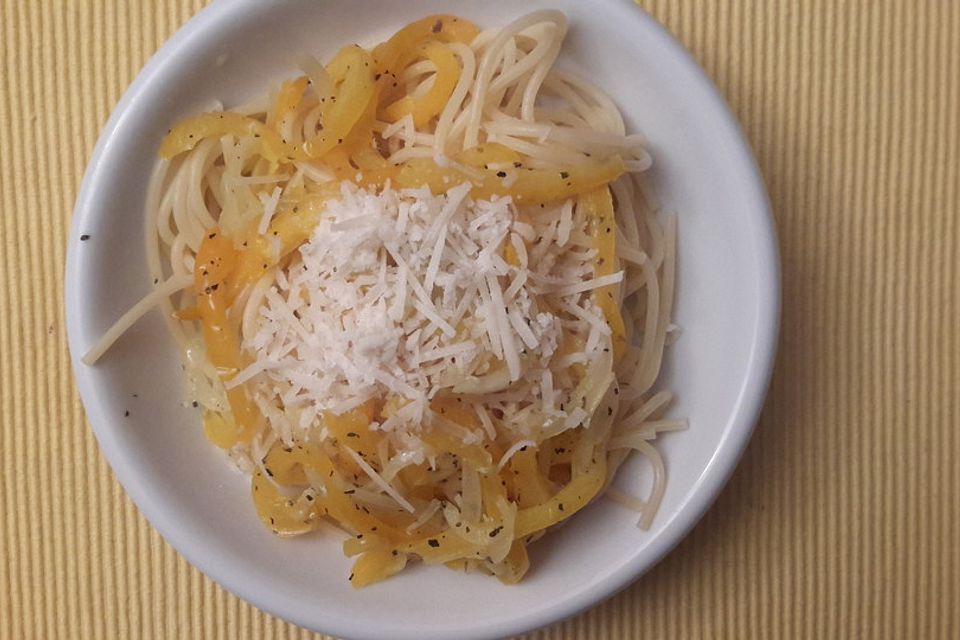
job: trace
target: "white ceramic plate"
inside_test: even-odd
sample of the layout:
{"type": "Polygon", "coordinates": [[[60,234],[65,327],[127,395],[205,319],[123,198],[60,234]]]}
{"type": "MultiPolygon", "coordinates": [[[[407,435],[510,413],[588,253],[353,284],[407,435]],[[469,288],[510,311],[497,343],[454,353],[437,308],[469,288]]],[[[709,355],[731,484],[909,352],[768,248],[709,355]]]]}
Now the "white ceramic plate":
{"type": "MultiPolygon", "coordinates": [[[[747,442],[763,399],[774,356],[779,304],[778,271],[775,236],[761,180],[739,129],[706,76],[667,32],[628,0],[487,1],[445,0],[281,1],[217,1],[182,28],[148,63],[114,111],[94,151],[76,207],[66,269],[69,340],[79,389],[92,427],[119,480],[148,519],[179,552],[222,586],[269,612],[309,628],[344,637],[405,639],[484,638],[520,633],[576,613],[629,584],[669,551],[697,521],[723,486],[747,442]],[[636,516],[606,500],[597,502],[532,548],[532,570],[520,586],[506,587],[491,578],[420,566],[359,592],[347,585],[350,561],[342,556],[338,536],[319,534],[292,540],[273,537],[255,518],[246,481],[204,440],[195,411],[183,407],[181,375],[173,345],[157,313],[136,325],[95,368],[83,366],[78,359],[104,330],[150,288],[142,249],[144,192],[160,139],[171,124],[217,98],[229,106],[294,73],[298,56],[307,51],[325,59],[344,43],[377,43],[407,22],[430,13],[458,13],[485,26],[502,25],[520,14],[547,6],[565,11],[572,27],[560,64],[587,76],[610,93],[625,114],[630,129],[645,134],[655,161],[653,183],[665,206],[679,212],[679,278],[675,320],[683,328],[681,340],[669,351],[662,385],[679,393],[673,414],[690,418],[690,429],[658,440],[670,474],[665,500],[650,532],[636,529],[636,516]]],[[[637,462],[622,469],[619,483],[627,487],[645,469],[637,462]]]]}

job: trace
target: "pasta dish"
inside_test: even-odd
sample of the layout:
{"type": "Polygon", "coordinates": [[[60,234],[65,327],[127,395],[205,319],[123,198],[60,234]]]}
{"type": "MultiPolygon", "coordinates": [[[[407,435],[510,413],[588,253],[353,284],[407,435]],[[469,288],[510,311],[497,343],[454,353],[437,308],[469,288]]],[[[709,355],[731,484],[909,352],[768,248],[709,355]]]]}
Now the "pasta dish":
{"type": "Polygon", "coordinates": [[[154,290],[115,324],[84,358],[91,365],[144,313],[159,306],[182,353],[190,401],[200,414],[205,435],[248,475],[256,514],[271,531],[285,536],[309,533],[327,521],[348,533],[342,551],[355,559],[349,582],[359,588],[400,572],[410,560],[493,574],[505,583],[518,582],[529,568],[527,545],[604,494],[637,511],[641,528],[649,527],[665,490],[665,463],[651,442],[659,432],[682,429],[686,422],[662,417],[672,394],[654,390],[665,346],[676,332],[670,320],[675,272],[676,219],[663,215],[641,174],[652,164],[640,135],[628,134],[621,114],[605,92],[555,66],[568,26],[561,12],[539,10],[501,28],[482,30],[463,18],[436,14],[411,23],[374,48],[346,45],[325,64],[309,56],[299,61],[302,73],[227,111],[220,104],[175,124],[163,139],[147,200],[146,247],[154,290]],[[651,463],[644,497],[627,494],[608,486],[621,463],[634,451],[651,463]]]}

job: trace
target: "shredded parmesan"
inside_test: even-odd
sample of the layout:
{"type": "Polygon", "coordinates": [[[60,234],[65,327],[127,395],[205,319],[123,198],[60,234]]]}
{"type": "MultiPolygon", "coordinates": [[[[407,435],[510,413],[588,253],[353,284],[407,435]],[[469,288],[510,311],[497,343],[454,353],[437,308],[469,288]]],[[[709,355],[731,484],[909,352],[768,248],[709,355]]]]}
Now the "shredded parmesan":
{"type": "Polygon", "coordinates": [[[359,454],[349,447],[343,447],[347,452],[361,468],[381,490],[389,496],[408,512],[413,513],[415,510],[414,506],[407,500],[393,487],[380,476],[359,454]]]}
{"type": "Polygon", "coordinates": [[[536,443],[533,440],[525,439],[516,442],[504,453],[499,462],[497,468],[499,472],[509,461],[511,457],[519,451],[524,450],[528,447],[536,447],[536,443]]]}
{"type": "Polygon", "coordinates": [[[621,271],[604,276],[597,277],[586,281],[560,288],[556,293],[561,296],[568,296],[588,291],[621,282],[625,273],[621,271]]]}
{"type": "Polygon", "coordinates": [[[257,231],[261,235],[266,234],[273,217],[275,215],[282,189],[279,186],[274,188],[270,196],[263,194],[260,195],[260,200],[264,208],[263,214],[259,223],[257,231]]]}
{"type": "MultiPolygon", "coordinates": [[[[557,410],[570,365],[595,362],[609,346],[610,331],[592,298],[594,289],[621,281],[623,273],[593,278],[595,252],[569,241],[584,234],[587,223],[569,200],[553,216],[529,216],[521,223],[511,198],[472,199],[469,184],[452,185],[445,194],[434,195],[425,189],[368,191],[344,182],[339,199],[329,201],[317,227],[286,268],[275,270],[257,285],[258,311],[243,318],[243,349],[254,357],[226,386],[247,385],[273,430],[287,440],[297,431],[321,428],[323,411],[342,413],[374,398],[397,398],[398,406],[376,429],[403,434],[411,452],[424,447],[417,433],[428,424],[470,444],[498,437],[491,411],[495,407],[500,425],[522,425],[532,405],[574,429],[586,417],[582,409],[557,410]],[[465,427],[430,409],[430,401],[444,393],[497,394],[497,406],[471,401],[483,431],[465,427]],[[554,356],[565,330],[579,335],[579,350],[554,356]],[[512,245],[521,264],[508,264],[502,254],[512,245]]],[[[264,204],[261,228],[266,229],[275,213],[281,192],[276,188],[264,204]]],[[[356,460],[382,491],[396,500],[389,483],[367,470],[364,461],[356,460]]],[[[398,124],[389,132],[402,137],[406,128],[398,124]]],[[[534,435],[517,432],[515,445],[534,435]]]]}

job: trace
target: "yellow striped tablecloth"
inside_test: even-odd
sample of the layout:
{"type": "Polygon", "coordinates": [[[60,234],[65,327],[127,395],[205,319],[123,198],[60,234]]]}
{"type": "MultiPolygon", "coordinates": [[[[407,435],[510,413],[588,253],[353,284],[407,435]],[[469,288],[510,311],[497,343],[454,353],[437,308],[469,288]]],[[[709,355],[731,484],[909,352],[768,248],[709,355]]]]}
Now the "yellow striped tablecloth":
{"type": "MultiPolygon", "coordinates": [[[[532,638],[949,638],[960,633],[960,322],[960,2],[941,0],[645,0],[640,3],[681,39],[718,85],[746,130],[767,182],[780,235],[784,292],[780,355],[766,409],[746,456],[721,498],[691,535],[653,571],[618,596],[532,638]]],[[[0,638],[6,640],[61,638],[306,638],[314,635],[257,611],[214,585],[169,548],[138,513],[112,476],[87,425],[71,379],[62,312],[64,254],[71,211],[87,158],[113,105],[150,54],[203,4],[196,0],[0,0],[0,278],[0,638]]]]}

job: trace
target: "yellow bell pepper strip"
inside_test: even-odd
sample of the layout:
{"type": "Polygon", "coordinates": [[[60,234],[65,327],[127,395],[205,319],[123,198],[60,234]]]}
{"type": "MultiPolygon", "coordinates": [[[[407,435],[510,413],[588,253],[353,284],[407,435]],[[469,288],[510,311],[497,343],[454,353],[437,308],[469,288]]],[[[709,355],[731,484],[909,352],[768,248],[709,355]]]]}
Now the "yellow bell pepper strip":
{"type": "Polygon", "coordinates": [[[518,152],[499,143],[484,143],[465,149],[457,154],[455,159],[466,166],[489,168],[488,165],[499,163],[507,164],[522,163],[524,156],[518,152]]]}
{"type": "MultiPolygon", "coordinates": [[[[317,445],[305,444],[292,447],[274,446],[268,454],[263,468],[275,481],[285,485],[287,481],[299,482],[299,473],[309,468],[322,482],[324,495],[308,493],[295,498],[282,495],[273,483],[258,470],[253,474],[252,493],[258,516],[273,531],[282,535],[293,535],[309,531],[316,527],[320,516],[328,515],[338,522],[353,529],[358,534],[344,541],[344,551],[348,556],[359,555],[349,580],[357,588],[386,578],[402,569],[408,557],[395,549],[397,545],[408,544],[414,539],[404,531],[357,504],[349,496],[350,489],[336,470],[332,460],[317,445]]],[[[359,416],[370,408],[364,408],[357,412],[359,416]]],[[[405,520],[399,526],[407,526],[405,520]]]]}
{"type": "MultiPolygon", "coordinates": [[[[525,158],[522,154],[499,143],[483,143],[464,150],[455,155],[455,160],[468,167],[488,169],[496,171],[508,169],[519,169],[523,167],[525,158]]],[[[511,242],[505,242],[502,251],[502,256],[509,265],[516,267],[521,266],[519,254],[511,242]]],[[[525,213],[521,212],[517,215],[517,220],[528,224],[532,222],[525,213]]]]}
{"type": "Polygon", "coordinates": [[[326,67],[327,71],[334,83],[335,95],[321,105],[321,123],[323,128],[315,138],[304,143],[303,150],[307,158],[319,159],[336,146],[341,145],[367,110],[369,105],[375,96],[374,63],[370,53],[358,46],[354,45],[342,48],[326,67]]]}
{"type": "Polygon", "coordinates": [[[500,581],[504,584],[514,584],[518,583],[529,569],[529,557],[527,552],[526,545],[523,540],[514,540],[511,546],[510,550],[500,568],[495,570],[495,574],[500,581]]]}
{"type": "MultiPolygon", "coordinates": [[[[458,438],[444,431],[437,429],[429,429],[420,434],[421,440],[441,453],[452,453],[479,470],[488,469],[493,463],[493,443],[489,443],[485,446],[474,444],[467,444],[458,438]]],[[[482,427],[478,416],[469,404],[459,401],[457,396],[439,396],[430,401],[430,409],[443,418],[473,431],[479,431],[482,427]]]]}
{"type": "Polygon", "coordinates": [[[305,75],[297,78],[283,82],[273,104],[266,117],[266,126],[279,132],[286,122],[296,111],[303,97],[309,82],[305,75]]]}
{"type": "Polygon", "coordinates": [[[351,151],[345,144],[332,149],[325,154],[322,161],[326,168],[332,170],[337,181],[353,181],[360,168],[352,165],[351,151]]]}
{"type": "Polygon", "coordinates": [[[255,282],[265,273],[308,240],[317,224],[329,198],[334,197],[335,187],[331,186],[330,190],[305,196],[296,204],[277,213],[263,236],[257,233],[255,228],[250,230],[237,253],[236,268],[227,281],[228,302],[232,302],[243,289],[255,282]]]}
{"type": "MultiPolygon", "coordinates": [[[[372,144],[377,112],[377,106],[379,90],[374,84],[373,94],[359,118],[347,135],[343,138],[343,142],[338,144],[324,156],[323,161],[333,169],[339,179],[353,181],[357,170],[361,166],[356,161],[358,155],[365,151],[373,151],[372,144]]],[[[386,165],[385,160],[377,152],[375,155],[386,165]]],[[[330,97],[331,106],[336,99],[335,95],[330,97]]]]}
{"type": "Polygon", "coordinates": [[[502,479],[494,468],[490,473],[481,473],[480,477],[482,493],[482,499],[483,509],[486,516],[496,521],[501,520],[503,516],[500,512],[498,504],[507,502],[507,493],[502,479]]]}
{"type": "Polygon", "coordinates": [[[344,142],[330,151],[324,156],[323,161],[334,173],[337,179],[350,181],[362,186],[382,187],[387,179],[394,179],[398,170],[396,166],[388,162],[372,145],[377,103],[376,92],[374,98],[370,101],[367,110],[356,124],[344,142]]]}
{"type": "Polygon", "coordinates": [[[350,498],[351,487],[337,470],[331,458],[315,444],[301,445],[293,449],[301,456],[302,464],[315,473],[315,477],[322,481],[326,494],[323,500],[323,506],[331,517],[365,537],[380,538],[392,544],[397,544],[410,538],[403,530],[378,517],[372,509],[363,508],[350,498]]]}
{"type": "Polygon", "coordinates": [[[461,558],[481,558],[485,547],[474,544],[448,531],[436,534],[423,536],[417,539],[399,545],[398,551],[418,555],[426,564],[438,564],[461,558]]]}
{"type": "MultiPolygon", "coordinates": [[[[377,444],[380,439],[379,433],[370,430],[369,426],[379,411],[378,403],[372,399],[362,405],[344,413],[337,415],[328,411],[323,413],[323,421],[330,433],[340,444],[353,450],[373,466],[377,466],[377,444]]],[[[338,461],[352,474],[362,475],[365,473],[351,456],[339,456],[338,461]]]]}
{"type": "MultiPolygon", "coordinates": [[[[230,322],[227,315],[229,303],[225,281],[236,265],[237,253],[231,241],[214,229],[202,241],[196,257],[194,283],[203,336],[208,358],[217,369],[222,380],[227,383],[243,366],[239,340],[236,329],[230,322]]],[[[226,394],[233,416],[233,428],[206,429],[207,435],[219,447],[228,448],[239,442],[247,442],[254,436],[260,425],[260,414],[241,385],[228,390],[226,394]]]]}
{"type": "MultiPolygon", "coordinates": [[[[559,359],[570,354],[583,351],[585,347],[585,343],[584,339],[573,335],[569,333],[564,333],[559,346],[554,355],[554,359],[559,359]]],[[[579,381],[586,373],[586,367],[583,363],[575,362],[569,367],[579,381]]]]}
{"type": "Polygon", "coordinates": [[[537,450],[533,449],[517,451],[510,459],[507,468],[509,472],[505,474],[511,494],[520,508],[530,507],[544,502],[550,498],[552,491],[548,480],[541,475],[537,459],[537,450]]]}
{"type": "MultiPolygon", "coordinates": [[[[616,253],[616,226],[613,203],[609,188],[605,187],[579,195],[579,202],[584,211],[588,221],[588,231],[593,239],[597,254],[594,260],[594,275],[598,277],[612,274],[617,266],[616,253]]],[[[594,300],[600,308],[610,328],[614,359],[615,363],[619,362],[623,355],[627,345],[624,322],[619,304],[618,285],[608,285],[594,291],[594,300]]]]}
{"type": "Polygon", "coordinates": [[[477,567],[477,560],[460,559],[456,559],[445,562],[444,565],[448,568],[455,571],[467,573],[477,567]]]}
{"type": "Polygon", "coordinates": [[[397,185],[404,188],[415,188],[426,186],[435,194],[443,193],[452,187],[465,182],[473,183],[471,194],[474,198],[488,199],[494,196],[511,196],[517,204],[543,203],[567,198],[602,187],[622,175],[625,170],[623,160],[616,155],[599,162],[581,166],[560,167],[548,169],[513,168],[497,170],[477,168],[467,172],[454,166],[440,167],[430,158],[414,158],[404,163],[397,176],[397,185]]]}
{"type": "Polygon", "coordinates": [[[436,68],[433,86],[424,95],[416,98],[408,95],[389,105],[385,111],[389,121],[396,121],[408,115],[412,115],[415,127],[423,127],[442,111],[454,90],[459,79],[461,70],[458,60],[449,48],[437,41],[428,41],[417,48],[418,55],[429,59],[436,68]]]}
{"type": "Polygon", "coordinates": [[[349,537],[344,539],[342,546],[342,551],[346,557],[353,557],[375,548],[383,548],[385,543],[382,539],[375,540],[371,538],[365,538],[349,537]]]}
{"type": "Polygon", "coordinates": [[[177,320],[184,321],[194,321],[200,319],[199,311],[195,305],[174,310],[173,315],[177,320]]]}
{"type": "Polygon", "coordinates": [[[362,186],[373,187],[383,187],[387,180],[395,180],[399,170],[396,165],[389,163],[380,153],[369,146],[364,146],[351,154],[351,166],[355,164],[359,168],[359,172],[355,171],[349,179],[362,186]]]}
{"type": "Polygon", "coordinates": [[[374,549],[363,553],[353,565],[350,580],[351,585],[355,588],[360,588],[378,582],[399,572],[407,565],[407,555],[396,550],[380,549],[374,549]]]}
{"type": "Polygon", "coordinates": [[[407,25],[394,34],[390,39],[376,47],[373,52],[377,72],[380,76],[381,82],[387,82],[386,76],[396,77],[406,67],[416,54],[416,47],[424,41],[432,39],[444,42],[458,42],[469,45],[480,31],[471,21],[451,15],[430,15],[407,25]]]}
{"type": "Polygon", "coordinates": [[[212,443],[222,448],[229,448],[237,442],[237,424],[231,416],[215,411],[205,411],[203,417],[202,425],[205,437],[212,443]]]}
{"type": "Polygon", "coordinates": [[[505,242],[502,252],[502,257],[508,265],[515,267],[520,267],[520,258],[514,246],[509,242],[505,242]]]}
{"type": "MultiPolygon", "coordinates": [[[[330,458],[315,445],[297,445],[289,449],[283,449],[284,464],[291,465],[288,469],[309,469],[324,480],[321,495],[306,493],[296,499],[281,495],[272,482],[259,470],[254,473],[253,497],[259,517],[270,529],[282,534],[292,533],[299,527],[306,531],[307,525],[316,526],[315,519],[321,516],[329,516],[341,524],[358,532],[358,536],[347,540],[343,546],[350,556],[372,548],[387,548],[411,539],[405,532],[382,520],[351,500],[342,478],[336,471],[330,458]],[[356,549],[349,545],[351,541],[360,547],[356,549]]],[[[263,468],[275,481],[280,479],[284,472],[267,464],[263,468]]]]}
{"type": "MultiPolygon", "coordinates": [[[[368,536],[360,535],[344,539],[342,546],[343,553],[347,557],[353,557],[374,550],[389,550],[395,547],[396,542],[391,542],[386,538],[373,535],[368,536]]],[[[388,512],[376,511],[376,515],[388,525],[394,527],[396,531],[401,527],[406,527],[414,521],[408,516],[401,520],[394,519],[388,512]]],[[[425,532],[437,534],[440,530],[435,524],[425,523],[409,533],[401,531],[404,540],[408,541],[414,539],[413,533],[420,535],[425,532]]]]}
{"type": "Polygon", "coordinates": [[[474,444],[467,444],[458,438],[448,433],[435,429],[431,429],[420,434],[420,440],[432,447],[439,453],[450,453],[460,458],[478,469],[487,469],[493,464],[493,458],[491,453],[481,446],[474,444]]]}
{"type": "Polygon", "coordinates": [[[262,462],[264,468],[277,484],[288,486],[304,486],[308,484],[302,463],[302,457],[291,447],[286,447],[278,441],[269,449],[262,462]]]}
{"type": "Polygon", "coordinates": [[[454,474],[448,471],[446,472],[429,469],[429,462],[418,465],[412,465],[400,470],[395,479],[395,484],[408,499],[428,502],[433,499],[448,500],[444,483],[446,478],[454,474]]]}
{"type": "Polygon", "coordinates": [[[579,442],[580,436],[580,432],[576,430],[567,430],[549,439],[542,445],[543,455],[545,458],[545,467],[548,469],[553,466],[560,465],[568,465],[572,462],[573,456],[573,452],[579,442]]]}
{"type": "Polygon", "coordinates": [[[519,539],[552,526],[566,519],[587,505],[598,493],[603,486],[606,476],[606,457],[604,452],[596,451],[588,466],[564,487],[548,500],[536,506],[520,509],[517,514],[514,537],[519,539]]]}
{"type": "Polygon", "coordinates": [[[456,395],[437,395],[429,404],[431,411],[439,414],[444,418],[449,420],[470,430],[478,430],[483,427],[478,416],[469,403],[465,403],[462,398],[456,395]]]}
{"type": "Polygon", "coordinates": [[[311,500],[301,496],[289,497],[281,494],[273,483],[258,470],[253,473],[251,481],[251,495],[258,516],[265,525],[277,534],[284,535],[299,535],[313,530],[317,527],[319,520],[320,499],[311,496],[311,500]]]}
{"type": "Polygon", "coordinates": [[[234,112],[208,112],[182,121],[173,127],[164,138],[161,144],[159,153],[162,158],[169,159],[183,152],[191,150],[204,139],[211,137],[219,138],[226,135],[232,135],[238,137],[253,137],[259,140],[261,155],[271,163],[278,163],[293,154],[293,148],[283,142],[276,130],[257,120],[234,112]]]}

